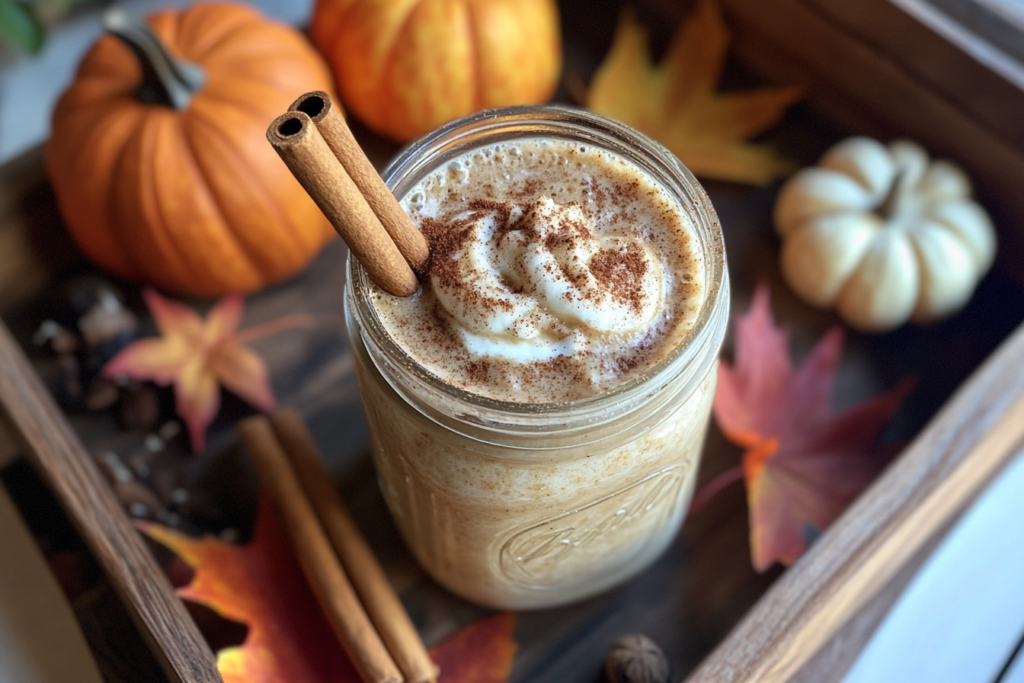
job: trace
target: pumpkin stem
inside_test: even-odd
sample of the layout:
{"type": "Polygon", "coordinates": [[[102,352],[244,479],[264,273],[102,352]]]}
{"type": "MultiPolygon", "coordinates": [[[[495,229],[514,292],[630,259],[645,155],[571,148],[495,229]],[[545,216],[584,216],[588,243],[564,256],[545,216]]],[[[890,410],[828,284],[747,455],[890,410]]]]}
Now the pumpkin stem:
{"type": "Polygon", "coordinates": [[[877,209],[878,214],[887,220],[895,215],[901,205],[907,179],[909,175],[905,169],[901,169],[896,172],[888,192],[885,197],[879,205],[877,209]]]}
{"type": "Polygon", "coordinates": [[[144,103],[168,106],[178,110],[186,109],[192,96],[205,83],[206,75],[202,68],[193,63],[182,60],[172,55],[153,32],[145,25],[132,21],[123,11],[111,10],[104,15],[104,28],[123,42],[136,54],[143,73],[143,80],[137,92],[138,99],[144,103]]]}

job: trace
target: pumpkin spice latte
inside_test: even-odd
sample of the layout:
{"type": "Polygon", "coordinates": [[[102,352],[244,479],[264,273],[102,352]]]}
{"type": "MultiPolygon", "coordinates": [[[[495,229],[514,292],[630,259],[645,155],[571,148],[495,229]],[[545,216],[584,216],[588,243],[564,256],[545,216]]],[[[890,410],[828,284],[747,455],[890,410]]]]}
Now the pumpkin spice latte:
{"type": "Polygon", "coordinates": [[[432,247],[422,289],[412,297],[393,297],[351,271],[348,310],[361,388],[385,498],[409,546],[430,573],[454,592],[490,606],[519,609],[564,603],[607,588],[649,565],[671,541],[688,505],[709,413],[728,298],[720,231],[702,189],[665,150],[624,126],[592,115],[542,108],[476,116],[443,129],[417,144],[393,165],[387,180],[432,247]]]}

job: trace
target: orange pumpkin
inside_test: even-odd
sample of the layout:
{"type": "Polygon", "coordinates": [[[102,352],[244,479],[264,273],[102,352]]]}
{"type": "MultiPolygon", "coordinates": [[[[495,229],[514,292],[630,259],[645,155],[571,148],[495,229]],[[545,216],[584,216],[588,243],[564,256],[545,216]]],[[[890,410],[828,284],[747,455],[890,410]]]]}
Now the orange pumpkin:
{"type": "Polygon", "coordinates": [[[561,70],[561,51],[558,12],[554,0],[318,0],[310,28],[310,37],[332,67],[340,95],[347,108],[371,128],[394,139],[406,142],[448,121],[484,108],[545,102],[554,92],[561,70]]]}
{"type": "Polygon", "coordinates": [[[302,92],[330,87],[330,75],[320,56],[298,31],[270,21],[243,5],[203,3],[181,11],[162,12],[148,18],[149,28],[120,22],[93,46],[81,63],[75,80],[56,105],[47,152],[47,169],[66,224],[87,257],[120,277],[147,282],[180,295],[209,296],[254,290],[293,274],[307,263],[335,233],[265,139],[266,126],[302,92]]]}

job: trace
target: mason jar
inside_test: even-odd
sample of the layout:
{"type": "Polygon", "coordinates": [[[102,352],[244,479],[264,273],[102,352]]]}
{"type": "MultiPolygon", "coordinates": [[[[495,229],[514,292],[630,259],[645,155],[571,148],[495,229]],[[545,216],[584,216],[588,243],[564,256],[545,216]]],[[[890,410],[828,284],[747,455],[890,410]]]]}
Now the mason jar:
{"type": "Polygon", "coordinates": [[[688,213],[701,257],[705,295],[695,322],[684,338],[648,371],[596,395],[564,402],[526,403],[496,400],[452,386],[421,366],[387,333],[373,306],[374,287],[355,258],[348,258],[346,316],[376,466],[385,500],[408,547],[431,576],[454,593],[489,607],[517,610],[555,606],[590,596],[632,577],[655,561],[674,539],[691,499],[715,389],[717,360],[728,317],[729,290],[722,233],[713,207],[693,175],[665,148],[629,127],[594,114],[560,107],[519,107],[486,111],[446,125],[405,148],[384,173],[387,184],[400,200],[431,172],[470,150],[515,139],[554,138],[596,146],[630,161],[660,184],[688,213]]]}

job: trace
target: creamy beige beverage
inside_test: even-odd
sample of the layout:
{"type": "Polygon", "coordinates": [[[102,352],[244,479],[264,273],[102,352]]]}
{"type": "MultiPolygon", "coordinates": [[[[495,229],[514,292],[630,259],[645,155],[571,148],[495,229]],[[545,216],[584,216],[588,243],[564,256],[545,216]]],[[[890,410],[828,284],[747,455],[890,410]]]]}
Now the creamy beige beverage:
{"type": "Polygon", "coordinates": [[[434,577],[456,593],[491,606],[518,609],[555,605],[590,595],[627,578],[652,562],[674,537],[691,495],[714,388],[714,367],[728,305],[720,233],[700,188],[668,154],[631,130],[595,116],[536,109],[527,112],[543,124],[543,135],[531,135],[521,116],[509,122],[515,135],[481,134],[479,129],[500,127],[500,119],[474,117],[464,124],[472,134],[460,145],[458,125],[438,132],[438,152],[411,151],[424,162],[387,178],[410,216],[430,241],[432,258],[421,292],[402,299],[383,293],[358,272],[350,272],[349,321],[376,463],[387,503],[412,551],[434,577]],[[551,120],[573,119],[554,131],[551,120]]]}

